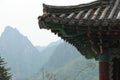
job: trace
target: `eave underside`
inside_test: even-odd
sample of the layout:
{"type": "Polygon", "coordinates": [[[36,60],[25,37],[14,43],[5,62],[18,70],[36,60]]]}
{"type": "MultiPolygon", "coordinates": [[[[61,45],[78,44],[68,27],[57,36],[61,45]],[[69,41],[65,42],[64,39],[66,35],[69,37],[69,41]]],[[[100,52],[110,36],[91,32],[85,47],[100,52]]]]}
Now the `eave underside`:
{"type": "Polygon", "coordinates": [[[119,51],[120,53],[120,48],[119,50],[120,44],[120,4],[120,0],[116,0],[102,1],[99,0],[88,4],[79,5],[75,6],[62,6],[64,7],[58,6],[59,7],[54,6],[44,5],[44,14],[38,18],[39,20],[39,24],[40,28],[50,29],[51,31],[59,36],[67,42],[68,42],[76,47],[85,57],[89,59],[94,58],[97,60],[104,59],[109,59],[110,57],[110,55],[116,55],[120,56],[119,51]],[[109,54],[106,54],[107,53],[109,54]]]}
{"type": "Polygon", "coordinates": [[[112,56],[116,55],[120,56],[119,51],[120,53],[120,48],[119,50],[120,44],[120,31],[118,30],[96,30],[98,29],[94,30],[90,29],[87,27],[83,30],[77,28],[79,27],[71,26],[67,26],[56,24],[58,25],[47,23],[49,24],[45,24],[51,29],[52,32],[56,34],[67,42],[71,44],[77,48],[79,52],[84,55],[87,59],[90,59],[95,58],[95,59],[100,61],[101,60],[107,60],[112,56]],[[60,27],[61,26],[63,27],[60,27]]]}

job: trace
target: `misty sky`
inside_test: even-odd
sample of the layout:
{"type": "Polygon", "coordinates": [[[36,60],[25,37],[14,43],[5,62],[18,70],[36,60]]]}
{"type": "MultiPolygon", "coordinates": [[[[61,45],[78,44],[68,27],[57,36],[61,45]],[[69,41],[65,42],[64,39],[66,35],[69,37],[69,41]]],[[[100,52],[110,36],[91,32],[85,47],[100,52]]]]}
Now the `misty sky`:
{"type": "Polygon", "coordinates": [[[34,44],[32,45],[37,45],[44,46],[49,44],[51,42],[56,41],[61,38],[59,38],[55,35],[49,31],[45,30],[42,29],[42,30],[39,29],[37,17],[40,15],[42,15],[42,3],[44,3],[54,5],[77,5],[83,3],[85,3],[90,2],[95,0],[0,0],[0,34],[2,33],[6,26],[11,26],[18,29],[23,35],[27,36],[29,40],[34,44]]]}

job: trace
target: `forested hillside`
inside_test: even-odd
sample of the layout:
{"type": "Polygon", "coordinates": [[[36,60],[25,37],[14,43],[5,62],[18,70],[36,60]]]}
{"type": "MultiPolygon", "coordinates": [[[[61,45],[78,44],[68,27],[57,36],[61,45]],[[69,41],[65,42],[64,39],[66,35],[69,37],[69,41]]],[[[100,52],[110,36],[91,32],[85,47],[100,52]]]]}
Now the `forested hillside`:
{"type": "Polygon", "coordinates": [[[60,44],[59,44],[55,50],[53,51],[53,55],[51,56],[49,60],[38,72],[38,73],[33,76],[28,80],[98,80],[98,62],[97,62],[94,60],[86,60],[85,57],[84,57],[71,45],[65,42],[64,42],[60,44]]]}

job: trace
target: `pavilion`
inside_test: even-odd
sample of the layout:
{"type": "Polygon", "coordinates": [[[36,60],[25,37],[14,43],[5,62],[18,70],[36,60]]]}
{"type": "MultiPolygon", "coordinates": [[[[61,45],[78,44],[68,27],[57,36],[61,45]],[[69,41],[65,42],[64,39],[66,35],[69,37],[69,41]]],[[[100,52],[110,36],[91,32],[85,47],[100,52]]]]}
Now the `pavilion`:
{"type": "Polygon", "coordinates": [[[82,4],[74,6],[55,6],[47,5],[43,4],[43,15],[38,17],[39,23],[40,28],[49,29],[54,33],[77,48],[80,53],[88,59],[94,59],[98,61],[99,61],[99,79],[102,80],[120,80],[120,0],[99,0],[86,4],[82,4]]]}

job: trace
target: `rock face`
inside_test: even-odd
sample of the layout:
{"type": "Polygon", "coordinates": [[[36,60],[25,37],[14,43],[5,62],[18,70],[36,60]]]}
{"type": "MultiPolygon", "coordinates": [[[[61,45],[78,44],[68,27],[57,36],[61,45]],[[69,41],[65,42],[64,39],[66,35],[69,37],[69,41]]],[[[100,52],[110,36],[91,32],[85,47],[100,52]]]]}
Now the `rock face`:
{"type": "Polygon", "coordinates": [[[50,58],[48,62],[43,66],[45,68],[43,69],[49,70],[53,70],[59,68],[63,66],[71,60],[77,57],[78,56],[80,56],[80,53],[75,49],[76,48],[71,45],[65,42],[64,42],[60,44],[59,44],[55,50],[54,50],[53,54],[50,58]]]}
{"type": "Polygon", "coordinates": [[[5,62],[7,62],[7,66],[11,68],[11,70],[10,70],[13,76],[13,80],[42,80],[41,75],[40,69],[44,68],[46,71],[54,73],[58,79],[58,80],[65,80],[65,78],[67,78],[66,80],[72,80],[80,78],[82,80],[97,80],[98,76],[97,77],[98,68],[96,67],[93,66],[97,64],[96,61],[94,65],[91,61],[88,61],[82,56],[80,54],[75,48],[76,47],[71,46],[71,45],[64,42],[59,41],[54,43],[52,43],[46,47],[41,47],[37,46],[37,48],[33,46],[31,42],[29,41],[27,37],[23,36],[18,30],[10,27],[6,27],[5,31],[2,34],[0,38],[0,57],[1,55],[4,59],[5,57],[5,62]],[[80,73],[82,74],[78,75],[80,71],[84,70],[84,69],[86,70],[80,73]],[[35,74],[35,76],[31,76],[34,74],[35,74]],[[31,79],[26,79],[26,78],[30,78],[31,79]],[[87,66],[91,66],[90,68],[87,66]],[[90,65],[93,64],[92,66],[90,65]],[[87,75],[88,77],[85,76],[87,75]],[[94,76],[96,77],[93,77],[94,76]],[[61,78],[62,76],[62,79],[61,78]]]}
{"type": "MultiPolygon", "coordinates": [[[[38,73],[29,79],[27,80],[43,80],[43,72],[44,74],[44,78],[45,80],[49,80],[50,76],[51,76],[55,79],[50,79],[53,80],[97,80],[99,79],[98,74],[98,63],[94,60],[88,60],[77,51],[77,49],[71,45],[67,43],[63,42],[64,43],[59,44],[53,52],[49,60],[43,67],[42,69],[41,67],[41,71],[38,71],[38,73]]],[[[47,48],[46,49],[47,51],[47,48]]]]}
{"type": "Polygon", "coordinates": [[[18,30],[10,27],[6,27],[6,28],[2,34],[0,38],[0,54],[4,59],[5,57],[5,61],[7,62],[8,67],[9,67],[12,69],[10,70],[13,76],[13,80],[23,80],[23,78],[25,78],[30,77],[33,73],[37,72],[38,68],[40,68],[42,64],[41,56],[39,52],[32,44],[28,39],[28,38],[24,36],[20,33],[19,32],[18,30]]]}
{"type": "MultiPolygon", "coordinates": [[[[41,58],[43,62],[44,61],[43,63],[47,64],[50,60],[51,58],[54,54],[54,52],[59,48],[57,47],[63,43],[63,41],[62,40],[58,40],[58,41],[50,43],[48,46],[44,47],[37,46],[35,47],[39,50],[40,54],[43,54],[41,56],[43,57],[41,58]]],[[[42,67],[43,67],[43,66],[42,65],[42,67]]],[[[39,67],[39,69],[40,69],[40,68],[39,67]]]]}

